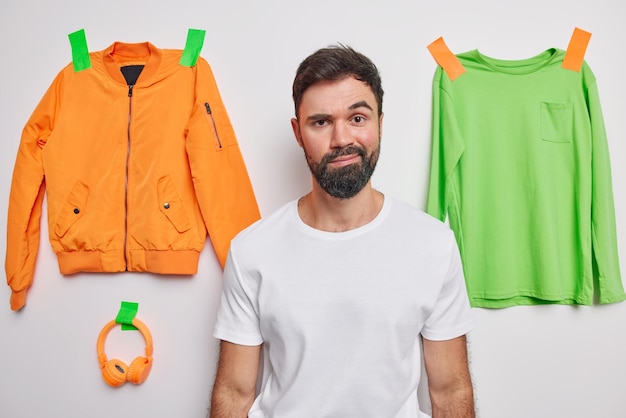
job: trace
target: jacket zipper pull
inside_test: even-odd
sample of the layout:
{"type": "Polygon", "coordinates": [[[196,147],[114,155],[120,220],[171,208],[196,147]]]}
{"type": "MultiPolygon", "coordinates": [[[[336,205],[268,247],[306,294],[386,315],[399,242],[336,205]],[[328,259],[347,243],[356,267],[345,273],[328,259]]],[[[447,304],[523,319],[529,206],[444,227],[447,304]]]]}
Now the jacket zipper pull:
{"type": "Polygon", "coordinates": [[[128,97],[132,97],[132,95],[134,84],[130,85],[128,85],[129,89],[128,90],[128,97]]]}
{"type": "Polygon", "coordinates": [[[212,115],[212,112],[210,106],[208,102],[205,102],[204,104],[207,114],[212,115]]]}

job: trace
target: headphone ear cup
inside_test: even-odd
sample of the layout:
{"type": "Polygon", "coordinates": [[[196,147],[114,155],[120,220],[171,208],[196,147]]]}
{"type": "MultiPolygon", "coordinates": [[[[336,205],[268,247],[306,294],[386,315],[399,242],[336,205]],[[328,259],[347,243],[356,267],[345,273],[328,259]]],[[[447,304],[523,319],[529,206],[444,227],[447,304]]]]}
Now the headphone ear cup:
{"type": "Polygon", "coordinates": [[[136,384],[140,384],[144,382],[147,378],[151,370],[152,366],[152,357],[148,358],[140,356],[133,360],[128,369],[127,376],[127,380],[132,383],[136,384]]]}
{"type": "Polygon", "coordinates": [[[125,363],[117,359],[113,359],[108,361],[101,366],[102,370],[102,377],[106,383],[113,387],[117,387],[123,385],[127,380],[127,373],[128,367],[125,363]]]}

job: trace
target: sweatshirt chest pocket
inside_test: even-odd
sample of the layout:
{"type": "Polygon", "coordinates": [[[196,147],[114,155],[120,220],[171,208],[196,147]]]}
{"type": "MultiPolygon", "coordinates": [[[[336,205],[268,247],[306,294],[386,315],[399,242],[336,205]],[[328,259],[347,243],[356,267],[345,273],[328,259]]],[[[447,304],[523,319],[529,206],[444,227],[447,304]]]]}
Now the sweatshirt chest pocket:
{"type": "Polygon", "coordinates": [[[88,186],[78,180],[72,188],[56,219],[54,232],[60,239],[64,236],[72,225],[80,219],[84,215],[89,192],[88,186]]]}
{"type": "Polygon", "coordinates": [[[564,143],[571,142],[573,133],[573,106],[569,103],[541,102],[541,132],[542,140],[552,142],[557,142],[564,143]]]}
{"type": "Polygon", "coordinates": [[[184,207],[182,200],[179,196],[174,184],[170,177],[164,176],[158,180],[157,187],[157,191],[160,211],[162,212],[180,234],[192,229],[184,207]]]}

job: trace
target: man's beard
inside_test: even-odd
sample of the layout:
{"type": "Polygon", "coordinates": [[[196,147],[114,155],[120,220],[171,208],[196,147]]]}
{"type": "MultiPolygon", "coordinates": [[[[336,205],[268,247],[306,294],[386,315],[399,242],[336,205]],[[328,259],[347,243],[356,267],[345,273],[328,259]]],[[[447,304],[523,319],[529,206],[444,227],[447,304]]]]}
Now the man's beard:
{"type": "Polygon", "coordinates": [[[362,190],[371,178],[377,163],[380,151],[380,143],[370,155],[366,155],[365,149],[353,145],[337,150],[325,155],[319,162],[312,161],[305,149],[305,154],[309,168],[317,182],[324,191],[335,198],[344,199],[352,198],[362,190]],[[334,169],[328,166],[331,161],[343,155],[359,154],[363,161],[334,169]]]}

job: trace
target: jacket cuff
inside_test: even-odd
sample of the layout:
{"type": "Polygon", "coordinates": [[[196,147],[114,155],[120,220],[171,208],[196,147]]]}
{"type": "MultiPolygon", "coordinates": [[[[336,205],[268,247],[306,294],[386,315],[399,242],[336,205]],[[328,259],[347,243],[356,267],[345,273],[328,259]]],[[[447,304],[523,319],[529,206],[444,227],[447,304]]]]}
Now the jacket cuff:
{"type": "Polygon", "coordinates": [[[15,311],[19,310],[23,307],[24,307],[26,303],[26,299],[27,289],[23,289],[18,291],[13,290],[10,299],[10,304],[11,310],[15,311]]]}

